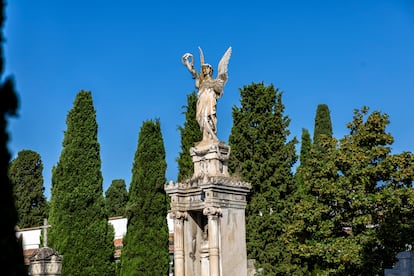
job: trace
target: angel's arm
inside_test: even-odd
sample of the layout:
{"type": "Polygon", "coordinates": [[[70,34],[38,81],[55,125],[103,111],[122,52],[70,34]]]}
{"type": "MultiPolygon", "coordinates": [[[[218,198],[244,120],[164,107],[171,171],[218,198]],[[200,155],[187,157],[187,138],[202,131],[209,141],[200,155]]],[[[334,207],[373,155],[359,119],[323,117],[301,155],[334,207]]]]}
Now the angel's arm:
{"type": "Polygon", "coordinates": [[[192,75],[193,79],[197,79],[198,78],[198,74],[194,67],[194,59],[192,55],[192,54],[187,53],[183,55],[182,60],[183,65],[186,66],[189,71],[192,75]]]}

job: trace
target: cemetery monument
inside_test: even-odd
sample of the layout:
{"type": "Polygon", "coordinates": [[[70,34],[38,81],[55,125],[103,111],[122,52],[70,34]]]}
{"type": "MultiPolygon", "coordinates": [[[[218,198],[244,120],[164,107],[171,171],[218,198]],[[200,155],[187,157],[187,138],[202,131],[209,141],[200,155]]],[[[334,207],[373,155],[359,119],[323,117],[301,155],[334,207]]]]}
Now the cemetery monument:
{"type": "Polygon", "coordinates": [[[171,198],[170,217],[174,219],[174,272],[175,276],[210,275],[214,276],[227,275],[247,275],[247,261],[245,235],[245,218],[246,196],[251,188],[250,184],[230,176],[228,172],[228,162],[231,148],[217,138],[216,102],[223,94],[223,88],[228,78],[228,65],[232,50],[231,46],[225,53],[218,64],[218,72],[217,77],[213,79],[213,67],[209,64],[205,63],[203,51],[199,47],[201,66],[199,73],[194,67],[194,56],[187,52],[182,58],[183,65],[187,67],[195,81],[195,85],[198,91],[197,97],[196,118],[202,132],[202,140],[195,145],[190,151],[194,166],[194,173],[192,177],[179,183],[171,182],[164,188],[171,198]]]}

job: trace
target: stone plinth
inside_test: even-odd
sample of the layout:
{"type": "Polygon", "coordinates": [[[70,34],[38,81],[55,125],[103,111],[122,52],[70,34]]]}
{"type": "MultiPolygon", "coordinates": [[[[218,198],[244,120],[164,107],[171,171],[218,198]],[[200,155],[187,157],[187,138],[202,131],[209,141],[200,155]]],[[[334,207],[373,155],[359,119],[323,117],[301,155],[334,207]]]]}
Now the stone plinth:
{"type": "Polygon", "coordinates": [[[30,261],[29,271],[29,275],[40,276],[40,275],[61,276],[62,258],[54,249],[48,247],[44,247],[37,250],[29,257],[30,261]]]}
{"type": "Polygon", "coordinates": [[[226,146],[224,142],[215,141],[210,143],[201,142],[194,147],[190,149],[190,154],[192,158],[194,166],[194,173],[193,177],[197,177],[201,175],[218,176],[229,176],[228,171],[228,163],[230,152],[230,148],[226,146]]]}
{"type": "Polygon", "coordinates": [[[203,147],[205,155],[198,154],[202,151],[196,148],[197,155],[192,153],[194,162],[199,162],[200,166],[195,171],[194,177],[180,183],[171,182],[164,188],[171,198],[171,208],[170,215],[174,220],[174,252],[175,276],[224,275],[247,275],[247,262],[245,236],[245,218],[246,196],[251,188],[250,184],[228,176],[227,167],[228,155],[224,158],[218,154],[218,150],[224,152],[227,147],[203,147]]]}

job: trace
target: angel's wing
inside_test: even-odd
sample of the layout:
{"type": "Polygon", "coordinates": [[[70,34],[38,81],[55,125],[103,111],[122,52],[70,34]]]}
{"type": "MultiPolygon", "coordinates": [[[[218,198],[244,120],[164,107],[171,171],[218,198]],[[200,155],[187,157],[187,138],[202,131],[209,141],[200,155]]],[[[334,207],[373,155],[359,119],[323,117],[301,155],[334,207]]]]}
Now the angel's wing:
{"type": "Polygon", "coordinates": [[[221,59],[218,65],[218,74],[217,78],[221,79],[223,81],[223,85],[227,82],[228,76],[228,65],[232,51],[232,49],[233,48],[229,47],[221,59]]]}
{"type": "Polygon", "coordinates": [[[202,51],[201,47],[197,47],[199,48],[200,56],[200,66],[204,64],[205,63],[203,51],[202,51]]]}

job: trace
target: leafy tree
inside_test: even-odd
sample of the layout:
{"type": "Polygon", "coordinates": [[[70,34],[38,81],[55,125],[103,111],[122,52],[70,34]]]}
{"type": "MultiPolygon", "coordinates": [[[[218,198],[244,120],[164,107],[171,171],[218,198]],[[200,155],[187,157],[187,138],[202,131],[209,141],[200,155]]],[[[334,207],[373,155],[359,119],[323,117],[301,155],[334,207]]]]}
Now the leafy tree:
{"type": "Polygon", "coordinates": [[[94,108],[91,93],[87,91],[80,91],[77,95],[72,108],[69,112],[66,120],[67,126],[63,142],[63,149],[57,165],[53,168],[50,219],[51,228],[49,238],[51,246],[64,255],[62,270],[62,275],[112,275],[115,269],[112,262],[114,250],[113,241],[113,232],[108,224],[103,195],[100,153],[100,146],[97,139],[97,131],[96,112],[94,108]]]}
{"type": "Polygon", "coordinates": [[[47,202],[44,194],[43,177],[42,173],[43,169],[43,164],[40,156],[37,152],[30,150],[23,150],[18,153],[17,158],[11,162],[9,170],[9,175],[14,187],[14,193],[16,201],[16,206],[19,218],[18,223],[19,227],[24,228],[29,227],[38,226],[43,224],[43,219],[47,217],[47,202]]]}
{"type": "MultiPolygon", "coordinates": [[[[13,195],[13,187],[8,175],[8,169],[10,158],[10,154],[7,147],[9,136],[7,132],[7,117],[15,115],[18,107],[18,102],[13,82],[10,78],[0,83],[0,216],[2,220],[2,225],[0,228],[0,247],[2,251],[0,255],[0,266],[4,275],[28,275],[24,264],[22,247],[16,237],[15,228],[17,224],[18,218],[13,195]]],[[[4,10],[5,5],[4,1],[0,1],[0,30],[2,30],[5,19],[4,10]]],[[[4,67],[2,46],[0,49],[0,76],[2,75],[4,67]]],[[[0,44],[3,43],[4,39],[0,31],[0,44]]]]}
{"type": "Polygon", "coordinates": [[[312,157],[303,175],[307,191],[295,206],[296,212],[292,212],[292,223],[285,232],[284,239],[289,241],[288,249],[300,267],[306,267],[308,271],[317,274],[362,275],[377,275],[386,267],[391,267],[397,252],[405,249],[406,245],[413,244],[413,220],[411,215],[414,210],[414,194],[411,187],[414,176],[414,161],[412,153],[391,154],[392,135],[386,132],[386,127],[389,123],[388,115],[376,111],[368,115],[368,107],[356,111],[352,122],[347,125],[351,132],[338,141],[326,136],[319,141],[324,153],[312,148],[312,157]]]}
{"type": "Polygon", "coordinates": [[[313,139],[315,147],[319,147],[321,136],[321,135],[325,135],[328,137],[332,137],[332,125],[330,116],[330,112],[328,106],[325,104],[319,104],[317,107],[316,116],[315,115],[314,135],[313,139]]]}
{"type": "Polygon", "coordinates": [[[202,140],[202,133],[196,119],[196,110],[197,96],[194,90],[192,93],[187,95],[187,105],[182,108],[186,110],[182,113],[185,115],[186,120],[184,123],[184,127],[177,127],[180,131],[181,135],[181,151],[177,159],[179,172],[178,173],[178,181],[181,181],[192,176],[194,169],[192,159],[190,155],[190,148],[194,146],[195,143],[202,140]]]}
{"type": "Polygon", "coordinates": [[[144,122],[141,128],[138,140],[138,145],[134,160],[132,171],[132,179],[129,191],[129,201],[127,211],[128,220],[127,233],[123,241],[124,245],[121,257],[121,275],[166,275],[169,267],[168,244],[168,230],[166,218],[167,212],[167,199],[164,190],[164,186],[166,182],[165,174],[166,170],[165,151],[159,120],[144,122]]]}
{"type": "Polygon", "coordinates": [[[289,134],[288,126],[291,120],[283,114],[284,108],[282,101],[282,92],[270,85],[266,86],[262,83],[253,83],[240,89],[241,99],[241,107],[233,107],[233,125],[229,141],[232,151],[230,156],[229,167],[232,173],[251,183],[252,187],[246,210],[246,233],[248,257],[256,259],[257,267],[263,268],[266,275],[275,274],[281,271],[285,263],[289,262],[290,257],[286,255],[285,242],[279,238],[289,220],[286,210],[289,203],[289,196],[295,188],[291,169],[297,158],[295,152],[296,139],[286,141],[289,134]]]}
{"type": "Polygon", "coordinates": [[[126,207],[128,200],[128,193],[126,189],[126,185],[124,179],[117,179],[113,180],[110,186],[107,190],[105,196],[106,194],[105,200],[109,217],[120,216],[126,216],[126,207]]]}

